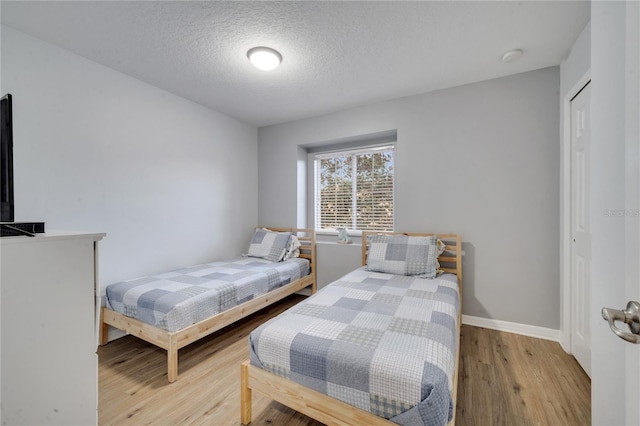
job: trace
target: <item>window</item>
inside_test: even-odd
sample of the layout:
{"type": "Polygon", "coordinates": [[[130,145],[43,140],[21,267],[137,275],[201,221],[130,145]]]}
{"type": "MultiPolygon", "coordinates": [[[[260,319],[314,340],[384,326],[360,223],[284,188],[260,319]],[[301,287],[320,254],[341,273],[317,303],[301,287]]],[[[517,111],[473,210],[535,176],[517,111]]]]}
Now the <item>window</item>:
{"type": "Polygon", "coordinates": [[[315,230],[332,230],[336,228],[344,228],[354,230],[369,230],[392,231],[394,224],[394,193],[394,145],[386,145],[347,151],[316,154],[314,163],[315,171],[315,230]]]}

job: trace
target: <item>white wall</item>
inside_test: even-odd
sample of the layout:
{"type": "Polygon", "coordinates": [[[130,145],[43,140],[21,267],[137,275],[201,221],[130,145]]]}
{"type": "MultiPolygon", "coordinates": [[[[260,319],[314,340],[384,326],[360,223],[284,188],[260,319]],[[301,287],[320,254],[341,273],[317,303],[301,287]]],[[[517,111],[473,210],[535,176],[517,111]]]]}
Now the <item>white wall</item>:
{"type": "Polygon", "coordinates": [[[317,269],[317,288],[321,289],[330,283],[337,280],[362,264],[362,248],[361,244],[339,244],[335,242],[336,238],[334,237],[327,241],[319,241],[316,245],[316,262],[319,266],[317,269]]]}
{"type": "Polygon", "coordinates": [[[396,230],[454,232],[462,234],[465,252],[464,263],[463,314],[557,329],[559,325],[559,251],[557,242],[559,229],[559,68],[553,67],[536,71],[356,108],[324,116],[261,128],[258,133],[259,169],[259,222],[285,225],[298,222],[296,173],[299,146],[397,129],[395,218],[396,230]]]}
{"type": "Polygon", "coordinates": [[[100,244],[100,277],[102,285],[146,274],[239,254],[244,250],[257,220],[257,129],[238,121],[2,25],[2,92],[13,94],[14,124],[15,215],[17,221],[31,220],[45,221],[47,229],[81,230],[106,232],[107,236],[100,244]]]}
{"type": "Polygon", "coordinates": [[[585,73],[589,71],[591,64],[591,23],[588,23],[574,43],[568,55],[562,62],[560,66],[560,89],[561,96],[569,92],[574,85],[583,77],[585,73]]]}

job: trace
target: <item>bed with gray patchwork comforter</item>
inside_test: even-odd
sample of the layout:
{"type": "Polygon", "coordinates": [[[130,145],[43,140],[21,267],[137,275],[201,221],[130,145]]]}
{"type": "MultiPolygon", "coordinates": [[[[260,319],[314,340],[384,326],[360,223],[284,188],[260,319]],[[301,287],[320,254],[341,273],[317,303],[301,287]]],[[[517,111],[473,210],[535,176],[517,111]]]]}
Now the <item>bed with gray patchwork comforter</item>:
{"type": "Polygon", "coordinates": [[[161,274],[139,278],[109,285],[106,289],[107,307],[117,312],[171,332],[184,328],[305,276],[310,272],[309,261],[302,258],[294,258],[281,262],[273,262],[259,258],[244,257],[232,260],[198,265],[161,274]]]}
{"type": "Polygon", "coordinates": [[[444,425],[452,418],[453,410],[452,389],[459,335],[458,330],[459,295],[457,276],[445,274],[435,279],[428,279],[367,271],[362,267],[344,276],[312,296],[254,330],[249,337],[251,364],[369,412],[403,425],[444,425]]]}

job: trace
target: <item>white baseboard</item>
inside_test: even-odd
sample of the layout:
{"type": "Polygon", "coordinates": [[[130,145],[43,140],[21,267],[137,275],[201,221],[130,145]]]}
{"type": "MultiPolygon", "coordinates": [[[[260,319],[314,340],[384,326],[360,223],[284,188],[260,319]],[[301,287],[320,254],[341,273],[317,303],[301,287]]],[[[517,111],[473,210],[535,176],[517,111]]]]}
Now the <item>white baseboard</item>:
{"type": "Polygon", "coordinates": [[[561,331],[542,327],[523,324],[504,321],[484,318],[472,316],[462,315],[462,324],[480,327],[517,334],[523,335],[531,337],[560,342],[561,336],[561,331]]]}
{"type": "MultiPolygon", "coordinates": [[[[512,333],[547,340],[555,341],[560,343],[561,337],[561,331],[542,327],[491,319],[465,315],[462,315],[462,324],[486,328],[494,330],[512,333]]],[[[109,342],[128,335],[123,331],[109,326],[108,337],[109,342]]]]}

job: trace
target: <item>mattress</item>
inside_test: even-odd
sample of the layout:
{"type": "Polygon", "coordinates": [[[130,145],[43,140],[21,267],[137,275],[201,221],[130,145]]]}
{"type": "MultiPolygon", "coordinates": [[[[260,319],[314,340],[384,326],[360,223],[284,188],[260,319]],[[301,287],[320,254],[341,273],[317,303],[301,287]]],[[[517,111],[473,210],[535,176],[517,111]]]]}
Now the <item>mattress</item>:
{"type": "Polygon", "coordinates": [[[396,423],[408,425],[445,425],[453,416],[452,390],[459,341],[458,327],[459,297],[457,276],[445,274],[435,279],[429,279],[372,272],[359,268],[327,286],[317,293],[254,330],[249,337],[251,364],[396,423]]]}
{"type": "Polygon", "coordinates": [[[243,257],[236,259],[197,265],[173,271],[112,284],[106,287],[107,307],[117,312],[171,332],[179,330],[303,277],[310,273],[309,261],[302,258],[293,258],[283,262],[272,262],[259,258],[243,257]]]}

